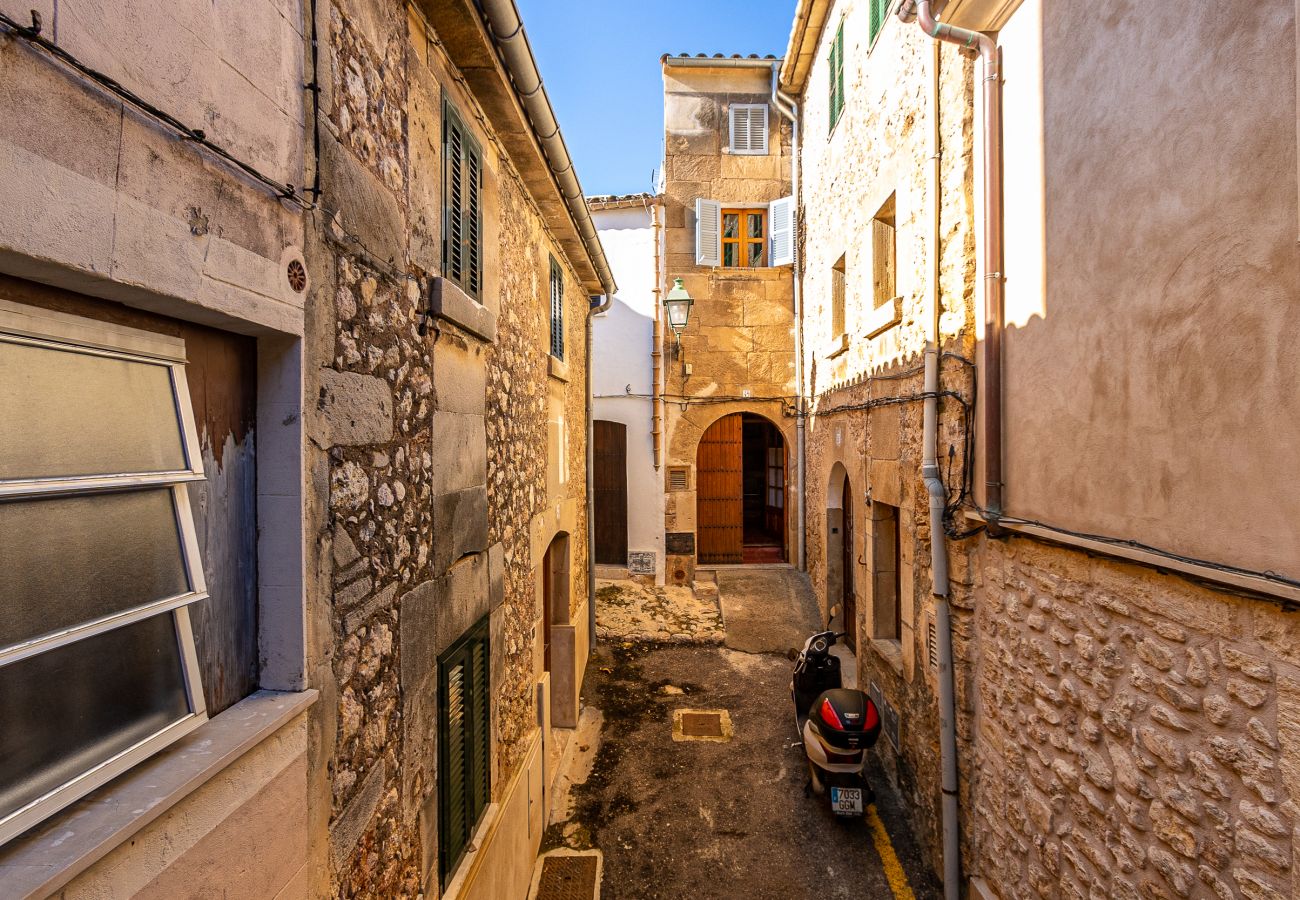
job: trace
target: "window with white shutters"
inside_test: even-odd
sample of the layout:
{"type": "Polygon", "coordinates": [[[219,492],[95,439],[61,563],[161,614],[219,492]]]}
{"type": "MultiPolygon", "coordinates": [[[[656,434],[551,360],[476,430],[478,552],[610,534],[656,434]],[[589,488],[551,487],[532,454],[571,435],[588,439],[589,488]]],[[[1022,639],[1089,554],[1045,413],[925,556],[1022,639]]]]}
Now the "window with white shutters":
{"type": "Polygon", "coordinates": [[[794,263],[795,245],[795,206],[793,197],[784,197],[771,202],[769,206],[769,225],[771,245],[769,259],[772,266],[788,265],[794,263]]]}
{"type": "Polygon", "coordinates": [[[488,805],[490,797],[489,759],[490,735],[489,618],[485,617],[440,657],[438,662],[439,756],[439,878],[444,887],[466,852],[475,829],[488,805]]]}
{"type": "Polygon", "coordinates": [[[719,201],[709,199],[699,198],[696,202],[696,264],[702,266],[719,266],[721,262],[721,205],[719,201]]]}
{"type": "Polygon", "coordinates": [[[477,299],[480,293],[482,276],[481,267],[481,216],[482,159],[480,146],[469,134],[461,118],[450,104],[445,103],[443,109],[444,216],[443,243],[443,276],[459,285],[468,295],[477,299]]]}
{"type": "Polygon", "coordinates": [[[764,104],[731,104],[729,112],[730,152],[737,154],[756,155],[766,155],[768,151],[768,106],[764,104]]]}

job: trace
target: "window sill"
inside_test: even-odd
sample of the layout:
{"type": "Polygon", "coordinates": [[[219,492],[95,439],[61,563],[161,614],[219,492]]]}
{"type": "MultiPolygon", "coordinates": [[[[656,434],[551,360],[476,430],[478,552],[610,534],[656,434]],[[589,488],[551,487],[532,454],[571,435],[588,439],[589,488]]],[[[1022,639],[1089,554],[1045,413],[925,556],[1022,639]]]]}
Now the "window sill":
{"type": "Polygon", "coordinates": [[[868,314],[865,324],[865,332],[868,339],[876,337],[885,331],[899,324],[902,319],[902,297],[896,297],[883,304],[868,314]]]}
{"type": "Polygon", "coordinates": [[[826,359],[833,359],[841,355],[847,351],[850,341],[848,333],[841,333],[824,348],[823,354],[826,359]]]}
{"type": "Polygon", "coordinates": [[[896,639],[872,639],[870,645],[872,649],[895,673],[901,677],[903,673],[903,661],[900,641],[896,639]]]}
{"type": "Polygon", "coordinates": [[[568,364],[562,360],[552,355],[548,357],[548,375],[552,378],[564,383],[568,383],[570,379],[568,364]]]}
{"type": "Polygon", "coordinates": [[[0,848],[0,884],[4,884],[6,896],[27,897],[52,895],[193,793],[310,707],[318,697],[317,690],[299,692],[259,691],[217,716],[175,744],[58,813],[33,830],[0,848]]]}
{"type": "Polygon", "coordinates": [[[435,318],[447,321],[487,343],[495,343],[497,326],[497,315],[472,298],[453,282],[443,277],[435,277],[430,280],[430,312],[435,318]]]}

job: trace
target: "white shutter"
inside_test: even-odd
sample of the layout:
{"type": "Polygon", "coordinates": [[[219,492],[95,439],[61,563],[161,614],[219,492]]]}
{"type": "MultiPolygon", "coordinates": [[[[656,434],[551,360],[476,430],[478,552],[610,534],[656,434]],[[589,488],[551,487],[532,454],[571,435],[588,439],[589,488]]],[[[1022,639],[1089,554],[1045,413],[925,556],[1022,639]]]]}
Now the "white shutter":
{"type": "Polygon", "coordinates": [[[770,265],[777,266],[794,263],[795,243],[795,222],[793,197],[786,197],[772,201],[769,205],[769,224],[771,245],[769,255],[770,265]]]}
{"type": "Polygon", "coordinates": [[[766,155],[768,151],[768,107],[764,104],[732,104],[729,109],[730,140],[729,144],[730,152],[751,155],[766,155]]]}
{"type": "Polygon", "coordinates": [[[696,202],[696,264],[703,266],[721,266],[721,205],[719,201],[700,198],[696,202]]]}

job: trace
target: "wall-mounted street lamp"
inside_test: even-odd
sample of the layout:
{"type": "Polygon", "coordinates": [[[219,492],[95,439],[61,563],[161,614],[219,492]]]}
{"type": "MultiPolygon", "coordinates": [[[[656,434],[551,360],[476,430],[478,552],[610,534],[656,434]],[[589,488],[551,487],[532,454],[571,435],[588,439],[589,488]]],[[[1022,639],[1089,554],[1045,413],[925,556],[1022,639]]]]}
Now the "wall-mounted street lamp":
{"type": "Polygon", "coordinates": [[[675,278],[674,284],[664,301],[668,323],[672,329],[677,340],[677,347],[680,352],[680,335],[687,325],[691,308],[694,301],[684,287],[682,278],[675,278]]]}

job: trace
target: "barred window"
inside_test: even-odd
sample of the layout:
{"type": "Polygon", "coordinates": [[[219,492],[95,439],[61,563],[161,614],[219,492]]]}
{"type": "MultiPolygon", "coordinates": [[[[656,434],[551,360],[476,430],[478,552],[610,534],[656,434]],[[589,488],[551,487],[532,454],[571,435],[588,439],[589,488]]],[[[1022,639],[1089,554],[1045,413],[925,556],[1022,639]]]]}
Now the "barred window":
{"type": "Polygon", "coordinates": [[[478,300],[481,287],[481,208],[482,158],[480,146],[469,134],[462,119],[451,104],[444,102],[443,113],[444,216],[443,241],[443,276],[459,285],[469,295],[478,300]]]}
{"type": "Polygon", "coordinates": [[[553,255],[550,259],[550,354],[563,362],[565,354],[564,321],[563,272],[553,255]]]}
{"type": "Polygon", "coordinates": [[[208,596],[186,485],[204,478],[185,374],[184,343],[177,339],[0,301],[0,460],[0,684],[0,844],[22,832],[201,725],[207,716],[188,607],[208,596]]]}
{"type": "Polygon", "coordinates": [[[490,691],[489,618],[485,617],[438,659],[439,698],[439,861],[441,882],[444,887],[467,850],[475,829],[488,805],[490,797],[489,757],[490,749],[490,691]]]}

